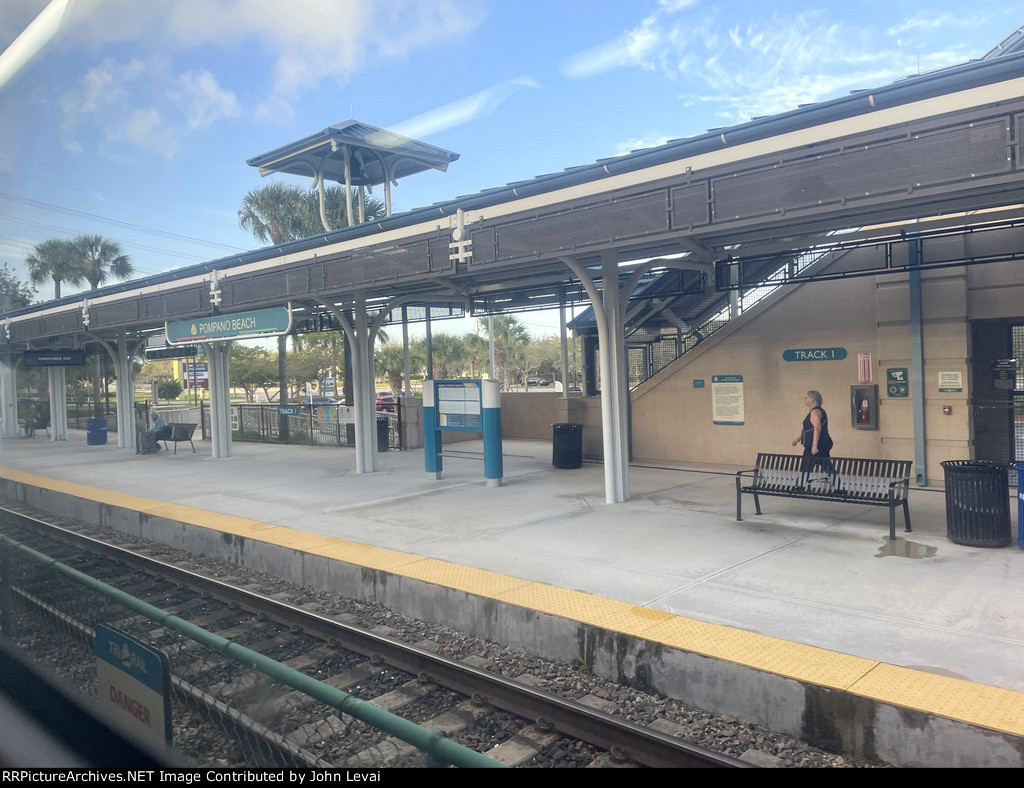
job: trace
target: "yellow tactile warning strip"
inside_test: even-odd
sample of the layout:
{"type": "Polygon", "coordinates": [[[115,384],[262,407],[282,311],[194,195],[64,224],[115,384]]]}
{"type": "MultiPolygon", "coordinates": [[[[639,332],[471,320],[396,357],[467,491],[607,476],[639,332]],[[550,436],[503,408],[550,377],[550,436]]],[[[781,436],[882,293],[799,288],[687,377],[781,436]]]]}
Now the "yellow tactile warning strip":
{"type": "Polygon", "coordinates": [[[253,520],[152,500],[0,467],[0,478],[68,495],[297,550],[422,581],[644,639],[695,654],[718,659],[803,682],[838,690],[896,706],[912,709],[1019,736],[1024,736],[1024,693],[982,685],[851,656],[730,627],[690,619],[589,594],[533,582],[434,559],[272,525],[253,520]]]}

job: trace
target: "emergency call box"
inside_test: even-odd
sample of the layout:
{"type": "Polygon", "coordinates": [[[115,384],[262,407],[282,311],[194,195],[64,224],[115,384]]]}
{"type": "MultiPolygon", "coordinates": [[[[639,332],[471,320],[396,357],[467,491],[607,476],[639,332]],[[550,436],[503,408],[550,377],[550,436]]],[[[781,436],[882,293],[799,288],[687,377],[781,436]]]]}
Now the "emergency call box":
{"type": "Polygon", "coordinates": [[[851,386],[851,426],[856,429],[865,429],[874,430],[878,429],[878,385],[872,384],[870,385],[859,385],[851,386]]]}

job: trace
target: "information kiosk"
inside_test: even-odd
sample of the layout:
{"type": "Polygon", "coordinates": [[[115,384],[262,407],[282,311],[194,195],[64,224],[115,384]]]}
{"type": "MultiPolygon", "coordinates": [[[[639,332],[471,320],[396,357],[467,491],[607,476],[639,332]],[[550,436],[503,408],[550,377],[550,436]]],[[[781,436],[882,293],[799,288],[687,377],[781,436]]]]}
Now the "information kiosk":
{"type": "Polygon", "coordinates": [[[428,475],[436,479],[442,478],[443,465],[442,450],[442,431],[482,433],[484,448],[484,473],[487,486],[500,486],[503,474],[501,434],[500,393],[498,382],[490,380],[426,380],[423,387],[424,407],[424,445],[425,467],[428,475]]]}

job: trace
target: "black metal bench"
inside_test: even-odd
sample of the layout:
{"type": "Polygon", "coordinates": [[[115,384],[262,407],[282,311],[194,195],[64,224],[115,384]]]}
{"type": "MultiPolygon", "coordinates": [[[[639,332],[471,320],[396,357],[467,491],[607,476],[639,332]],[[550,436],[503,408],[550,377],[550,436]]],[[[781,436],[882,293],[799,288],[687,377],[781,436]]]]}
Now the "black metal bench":
{"type": "Polygon", "coordinates": [[[190,423],[172,423],[168,425],[170,432],[166,436],[159,438],[164,442],[165,450],[167,447],[167,443],[170,442],[174,444],[174,452],[175,456],[177,452],[177,444],[180,442],[189,442],[192,447],[193,453],[196,452],[192,438],[197,425],[190,423]]]}
{"type": "Polygon", "coordinates": [[[897,507],[903,507],[906,533],[911,531],[908,501],[911,461],[895,460],[875,460],[835,457],[829,459],[831,470],[822,467],[823,459],[809,472],[802,472],[803,456],[761,453],[757,457],[756,468],[736,473],[737,521],[742,521],[742,494],[753,494],[757,515],[761,514],[759,496],[773,496],[889,507],[890,540],[895,540],[895,511],[897,507]]]}

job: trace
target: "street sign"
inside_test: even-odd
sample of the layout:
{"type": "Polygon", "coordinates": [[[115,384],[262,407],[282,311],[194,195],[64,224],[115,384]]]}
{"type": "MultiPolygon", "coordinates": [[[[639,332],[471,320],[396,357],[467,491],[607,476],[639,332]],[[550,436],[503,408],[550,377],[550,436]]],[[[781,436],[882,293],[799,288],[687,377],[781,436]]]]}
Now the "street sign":
{"type": "Polygon", "coordinates": [[[249,312],[198,318],[191,320],[166,323],[167,344],[180,344],[204,341],[219,341],[238,338],[268,337],[287,334],[291,327],[291,309],[280,307],[249,312]]]}

